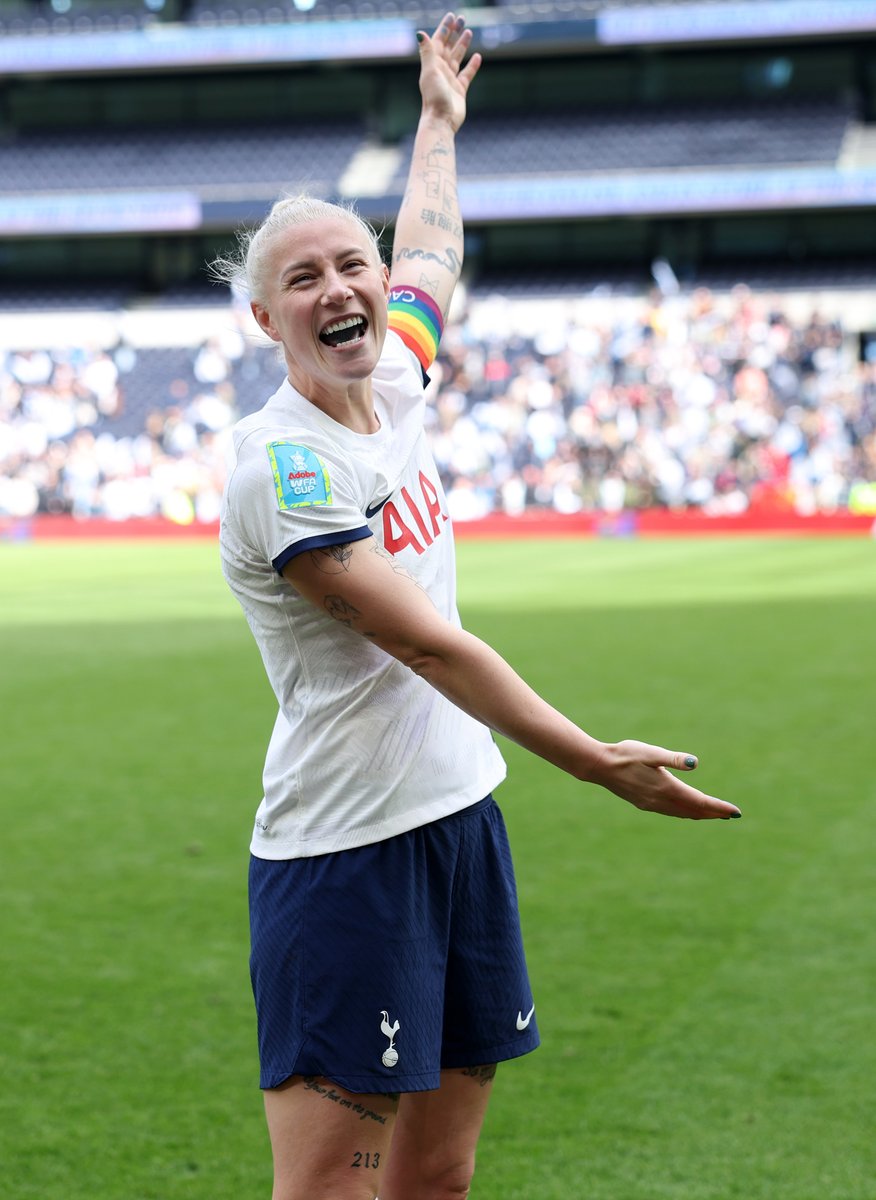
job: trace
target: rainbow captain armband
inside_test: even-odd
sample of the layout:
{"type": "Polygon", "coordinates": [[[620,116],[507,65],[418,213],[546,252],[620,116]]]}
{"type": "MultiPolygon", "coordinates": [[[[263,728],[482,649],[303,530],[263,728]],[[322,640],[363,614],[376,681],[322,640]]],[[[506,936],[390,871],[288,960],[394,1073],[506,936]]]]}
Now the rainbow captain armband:
{"type": "Polygon", "coordinates": [[[426,292],[414,287],[395,287],[390,290],[388,305],[388,327],[396,332],[418,359],[424,372],[434,362],[443,328],[443,320],[440,308],[426,292]]]}

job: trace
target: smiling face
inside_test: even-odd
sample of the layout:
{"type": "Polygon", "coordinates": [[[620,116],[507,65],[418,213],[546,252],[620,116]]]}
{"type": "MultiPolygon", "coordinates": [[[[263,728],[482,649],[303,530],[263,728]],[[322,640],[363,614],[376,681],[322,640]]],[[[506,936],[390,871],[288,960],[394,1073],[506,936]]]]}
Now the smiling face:
{"type": "Polygon", "coordinates": [[[265,274],[264,298],[250,306],[260,326],[271,339],[282,344],[291,382],[302,395],[319,405],[356,395],[370,395],[370,378],[382,351],[387,325],[388,270],[378,260],[373,246],[356,221],[340,213],[299,225],[292,225],[276,235],[270,246],[269,267],[265,274]]]}

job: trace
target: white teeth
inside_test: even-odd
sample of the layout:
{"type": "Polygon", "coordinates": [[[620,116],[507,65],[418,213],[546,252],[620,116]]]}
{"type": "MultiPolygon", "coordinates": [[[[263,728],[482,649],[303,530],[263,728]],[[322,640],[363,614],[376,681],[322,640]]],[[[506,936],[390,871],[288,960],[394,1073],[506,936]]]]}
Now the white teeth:
{"type": "Polygon", "coordinates": [[[322,330],[323,334],[328,335],[333,334],[357,325],[362,322],[362,317],[350,317],[350,318],[339,321],[329,325],[322,330]]]}

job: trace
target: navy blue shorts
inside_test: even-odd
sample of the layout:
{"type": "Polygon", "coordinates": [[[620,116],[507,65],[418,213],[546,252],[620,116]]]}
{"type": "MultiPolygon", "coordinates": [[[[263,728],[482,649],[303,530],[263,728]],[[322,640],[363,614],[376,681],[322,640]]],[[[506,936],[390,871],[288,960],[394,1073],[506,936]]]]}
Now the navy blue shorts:
{"type": "Polygon", "coordinates": [[[251,974],[257,1012],[262,1089],[276,1087],[292,1074],[323,1076],[350,1091],[362,1093],[415,1092],[439,1087],[439,1070],[497,1063],[532,1051],[539,1042],[522,943],[512,863],[503,818],[492,796],[456,814],[373,845],[312,857],[278,861],[250,859],[251,974]]]}

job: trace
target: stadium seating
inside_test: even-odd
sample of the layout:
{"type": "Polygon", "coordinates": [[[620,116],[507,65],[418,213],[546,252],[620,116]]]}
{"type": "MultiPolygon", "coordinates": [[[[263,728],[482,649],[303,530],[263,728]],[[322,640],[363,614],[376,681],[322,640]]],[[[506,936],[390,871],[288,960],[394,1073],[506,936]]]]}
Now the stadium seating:
{"type": "MultiPolygon", "coordinates": [[[[194,0],[184,8],[184,21],[197,26],[253,25],[313,20],[407,19],[427,26],[436,22],[447,9],[437,0],[296,0],[223,0],[194,0]]],[[[57,36],[98,32],[129,31],[143,28],[165,18],[161,10],[135,0],[109,0],[67,13],[54,11],[49,3],[34,5],[9,1],[0,8],[0,35],[57,36]]],[[[628,4],[630,0],[494,0],[490,3],[478,3],[478,9],[495,8],[502,17],[518,21],[531,21],[593,18],[602,12],[628,4]]],[[[691,0],[636,0],[636,7],[657,4],[685,5],[691,0]]],[[[716,7],[732,0],[708,0],[716,7]]]]}
{"type": "Polygon", "coordinates": [[[98,32],[126,32],[143,28],[155,19],[143,3],[136,3],[132,0],[115,3],[108,0],[103,4],[90,5],[87,9],[72,10],[69,14],[54,11],[49,4],[38,7],[31,5],[9,3],[0,8],[0,36],[26,35],[30,37],[78,34],[88,34],[98,32]]]}
{"type": "Polygon", "coordinates": [[[270,123],[203,129],[172,129],[166,128],[108,131],[66,131],[62,134],[30,133],[0,147],[0,193],[65,191],[73,189],[192,186],[201,191],[220,184],[245,184],[277,193],[293,179],[315,192],[331,190],[364,136],[362,125],[351,127],[350,122],[309,122],[304,128],[270,123]]]}
{"type": "MultiPolygon", "coordinates": [[[[818,206],[785,220],[769,206],[749,224],[731,207],[708,226],[698,210],[684,232],[662,217],[626,222],[603,240],[607,217],[554,228],[508,217],[493,228],[482,214],[470,223],[468,307],[447,327],[430,394],[429,432],[455,517],[533,506],[565,512],[665,505],[726,514],[769,503],[807,511],[848,506],[856,486],[876,482],[876,359],[871,315],[855,298],[876,281],[876,245],[858,196],[840,219],[818,206]],[[651,292],[649,263],[665,254],[678,274],[678,288],[651,292]],[[827,313],[789,288],[848,289],[827,313]]],[[[383,219],[403,191],[412,134],[380,158],[387,170],[370,192],[349,179],[379,129],[388,143],[410,127],[395,90],[412,52],[407,63],[356,65],[336,96],[334,70],[307,66],[295,86],[315,88],[303,121],[291,86],[272,110],[274,121],[246,120],[273,87],[269,70],[243,69],[233,96],[211,63],[201,62],[177,91],[178,74],[101,79],[29,78],[11,82],[0,144],[0,200],[14,217],[42,192],[49,217],[36,236],[8,239],[8,270],[0,296],[0,516],[43,511],[121,517],[162,512],[168,491],[187,495],[199,520],[215,518],[230,423],[265,401],[284,375],[275,353],[255,343],[250,315],[233,310],[223,289],[196,282],[199,270],[234,222],[253,218],[282,190],[301,188],[324,195],[357,190],[383,219]],[[89,226],[74,247],[62,222],[51,228],[57,193],[195,191],[205,214],[171,269],[148,258],[148,230],[135,229],[124,259],[89,226]],[[146,125],[149,89],[166,87],[163,124],[146,125]],[[125,285],[84,283],[94,262],[96,279],[112,280],[133,267],[125,285]],[[171,124],[174,112],[197,112],[192,124],[171,124]],[[178,275],[194,281],[150,294],[178,275]],[[251,91],[251,109],[238,109],[235,97],[251,91]],[[20,281],[53,278],[46,290],[20,281]],[[34,351],[34,326],[45,342],[34,351]]],[[[571,56],[546,56],[533,62],[532,99],[518,85],[527,61],[520,46],[509,55],[471,112],[457,150],[460,179],[486,194],[502,179],[556,182],[567,176],[706,170],[719,188],[741,168],[838,167],[809,174],[867,183],[869,142],[846,135],[864,127],[867,90],[849,84],[868,67],[851,46],[830,43],[820,58],[782,46],[778,75],[763,76],[761,56],[739,72],[722,50],[714,88],[697,50],[690,53],[679,86],[636,50],[623,63],[585,47],[579,68],[609,82],[605,97],[575,88],[579,67],[571,56]]],[[[194,0],[181,11],[194,28],[304,21],[399,18],[428,27],[445,11],[434,0],[285,0],[194,0]]],[[[164,18],[146,3],[106,1],[55,13],[49,4],[0,3],[0,36],[65,37],[143,28],[164,18]]],[[[623,0],[499,0],[478,10],[481,23],[579,20],[583,46],[599,12],[616,9],[623,0]]]]}
{"type": "MultiPolygon", "coordinates": [[[[460,178],[473,177],[723,166],[835,163],[853,112],[851,105],[840,101],[739,106],[666,106],[644,111],[623,108],[509,116],[473,115],[457,150],[460,178]]],[[[364,122],[309,122],[303,127],[287,123],[171,129],[164,127],[55,133],[29,132],[0,145],[0,194],[109,187],[188,186],[202,192],[226,184],[246,184],[254,194],[280,190],[291,183],[318,193],[336,192],[345,168],[366,139],[364,122]]],[[[389,191],[402,192],[412,136],[402,147],[398,172],[389,191]]]]}
{"type": "MultiPolygon", "coordinates": [[[[506,279],[499,294],[481,286],[459,318],[448,325],[432,378],[427,429],[456,520],[532,507],[562,512],[667,506],[726,516],[766,508],[803,512],[843,510],[876,481],[876,367],[841,321],[855,306],[853,293],[817,300],[796,293],[754,293],[746,286],[714,293],[701,286],[666,299],[629,286],[587,288],[580,278],[576,290],[537,300],[506,279]]],[[[208,521],[216,518],[228,434],[233,420],[261,405],[283,380],[284,368],[271,348],[257,343],[248,313],[233,314],[227,306],[204,323],[204,308],[170,311],[164,326],[177,345],[131,339],[137,311],[119,312],[114,346],[61,345],[53,351],[0,350],[0,515],[23,516],[39,511],[123,517],[156,515],[169,503],[208,521]]]]}
{"type": "MultiPolygon", "coordinates": [[[[365,19],[402,17],[426,25],[439,20],[447,8],[434,0],[302,0],[297,4],[291,0],[195,0],[188,10],[188,20],[201,25],[224,24],[253,24],[306,19],[365,19]]],[[[494,4],[477,4],[479,9],[497,8],[503,17],[530,21],[593,17],[606,9],[619,7],[629,0],[495,0],[494,4]]],[[[639,0],[643,4],[659,3],[666,0],[639,0]]],[[[690,0],[667,0],[671,3],[682,4],[690,0]]],[[[710,0],[716,5],[728,0],[710,0]]]]}
{"type": "Polygon", "coordinates": [[[197,25],[205,26],[229,24],[250,25],[264,23],[312,20],[343,20],[405,19],[427,25],[436,23],[447,9],[436,0],[314,0],[299,0],[298,5],[292,0],[239,0],[238,4],[225,0],[195,0],[188,11],[188,20],[197,25]]]}
{"type": "MultiPolygon", "coordinates": [[[[466,135],[456,148],[460,177],[668,168],[787,164],[834,164],[854,110],[844,102],[802,103],[683,107],[667,106],[649,110],[615,108],[597,111],[505,116],[475,115],[466,126],[466,135]]],[[[402,164],[407,163],[412,137],[403,149],[402,164]]],[[[393,184],[397,191],[403,186],[402,168],[393,184]]]]}

